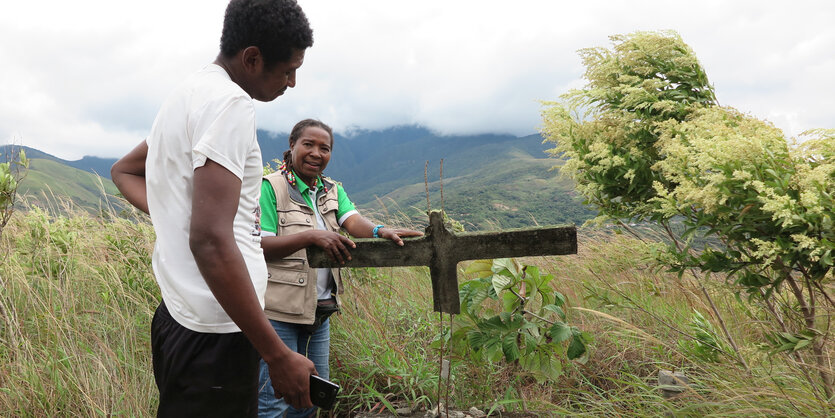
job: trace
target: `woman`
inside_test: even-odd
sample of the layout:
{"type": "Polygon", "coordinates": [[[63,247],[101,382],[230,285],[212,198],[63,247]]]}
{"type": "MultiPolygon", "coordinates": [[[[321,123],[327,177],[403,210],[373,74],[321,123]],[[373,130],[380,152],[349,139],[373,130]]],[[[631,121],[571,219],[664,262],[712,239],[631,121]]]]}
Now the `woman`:
{"type": "MultiPolygon", "coordinates": [[[[276,172],[265,177],[262,185],[260,205],[262,214],[261,223],[262,246],[267,261],[269,273],[265,305],[265,312],[279,336],[290,349],[305,355],[313,361],[319,375],[327,379],[329,375],[329,315],[339,310],[339,295],[343,291],[339,269],[310,269],[306,259],[305,248],[314,245],[324,249],[332,259],[341,263],[350,259],[350,248],[355,248],[354,242],[338,233],[340,228],[359,238],[387,238],[402,246],[402,237],[421,236],[421,232],[376,225],[358,213],[340,185],[321,175],[330,160],[334,137],[330,127],[317,120],[307,119],[295,124],[289,138],[290,149],[284,153],[284,160],[276,172]]],[[[312,415],[316,409],[296,410],[274,395],[266,365],[262,360],[259,400],[259,416],[269,417],[282,416],[285,412],[291,417],[312,415]]]]}

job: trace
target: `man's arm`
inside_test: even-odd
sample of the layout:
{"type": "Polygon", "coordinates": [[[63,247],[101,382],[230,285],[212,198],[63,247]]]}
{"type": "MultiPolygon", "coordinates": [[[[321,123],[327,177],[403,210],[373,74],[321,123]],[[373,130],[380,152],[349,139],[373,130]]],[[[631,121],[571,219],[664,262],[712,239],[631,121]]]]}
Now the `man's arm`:
{"type": "Polygon", "coordinates": [[[148,149],[147,142],[143,140],[140,144],[119,160],[111,167],[111,178],[114,183],[126,200],[143,212],[149,213],[147,199],[145,177],[145,162],[147,157],[148,149]]]}
{"type": "Polygon", "coordinates": [[[288,403],[299,409],[312,406],[309,394],[309,376],[316,373],[313,363],[305,357],[288,349],[280,339],[266,318],[251,282],[245,262],[236,243],[233,230],[233,223],[237,210],[241,189],[241,180],[225,168],[211,160],[207,160],[205,165],[196,169],[194,173],[193,201],[189,243],[199,269],[206,282],[221,306],[247,337],[268,365],[276,396],[283,396],[288,403]]]}

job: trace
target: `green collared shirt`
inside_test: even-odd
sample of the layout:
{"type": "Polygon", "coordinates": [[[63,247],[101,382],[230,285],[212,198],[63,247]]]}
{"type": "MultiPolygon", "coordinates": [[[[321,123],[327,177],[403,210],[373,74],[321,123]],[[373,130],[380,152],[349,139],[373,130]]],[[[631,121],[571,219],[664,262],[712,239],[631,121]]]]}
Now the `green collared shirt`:
{"type": "MultiPolygon", "coordinates": [[[[269,181],[263,179],[261,189],[261,196],[259,201],[261,208],[261,227],[262,231],[270,232],[277,235],[277,217],[275,192],[269,181]]],[[[343,221],[352,215],[358,212],[340,184],[335,183],[337,188],[338,205],[337,214],[338,223],[341,225],[343,221]]],[[[319,213],[311,198],[310,187],[299,178],[297,174],[293,172],[296,182],[296,186],[301,194],[307,205],[317,213],[319,213]]],[[[319,177],[317,184],[323,184],[321,177],[319,177]]],[[[317,193],[324,191],[317,188],[317,193]]]]}

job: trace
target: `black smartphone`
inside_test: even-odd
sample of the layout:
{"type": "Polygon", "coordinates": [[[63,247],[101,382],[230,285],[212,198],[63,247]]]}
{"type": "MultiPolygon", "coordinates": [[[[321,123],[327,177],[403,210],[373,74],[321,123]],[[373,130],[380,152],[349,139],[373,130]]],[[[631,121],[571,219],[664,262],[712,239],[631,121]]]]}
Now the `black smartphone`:
{"type": "Polygon", "coordinates": [[[330,410],[333,406],[340,388],[339,385],[315,375],[310,375],[310,396],[313,404],[325,410],[330,410]]]}

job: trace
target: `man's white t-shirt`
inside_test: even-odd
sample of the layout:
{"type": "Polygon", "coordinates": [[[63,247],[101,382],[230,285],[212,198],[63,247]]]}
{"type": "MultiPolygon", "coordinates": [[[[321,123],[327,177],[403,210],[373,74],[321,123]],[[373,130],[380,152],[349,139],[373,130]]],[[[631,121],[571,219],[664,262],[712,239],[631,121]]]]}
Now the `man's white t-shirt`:
{"type": "Polygon", "coordinates": [[[240,331],[217,301],[199,271],[189,246],[189,234],[192,210],[194,170],[204,165],[209,158],[242,180],[240,199],[233,226],[236,242],[243,256],[254,287],[263,308],[267,279],[267,270],[260,242],[260,217],[259,196],[263,171],[260,149],[256,139],[254,100],[233,82],[223,68],[212,63],[189,77],[165,101],[157,116],[147,141],[149,149],[146,164],[146,177],[148,206],[157,238],[152,260],[153,269],[165,303],[172,317],[183,326],[195,331],[209,333],[228,333],[240,331]]]}

